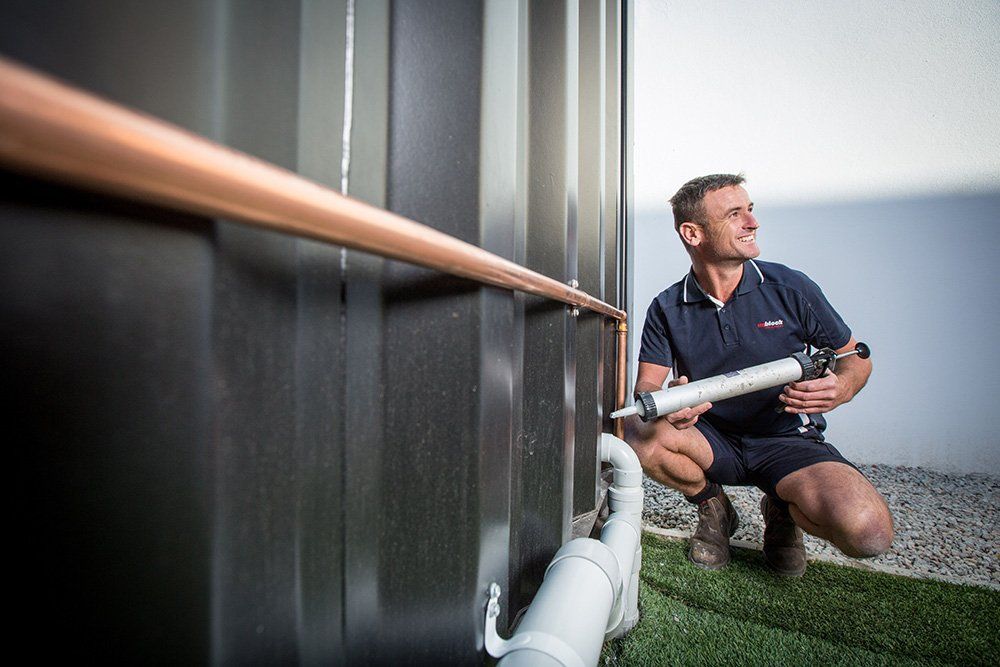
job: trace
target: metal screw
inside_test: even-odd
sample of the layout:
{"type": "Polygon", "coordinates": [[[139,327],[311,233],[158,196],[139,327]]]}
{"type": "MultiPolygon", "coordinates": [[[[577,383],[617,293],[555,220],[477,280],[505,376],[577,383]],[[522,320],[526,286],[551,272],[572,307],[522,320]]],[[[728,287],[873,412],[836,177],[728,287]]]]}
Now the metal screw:
{"type": "Polygon", "coordinates": [[[568,281],[568,284],[571,288],[576,289],[579,287],[579,283],[577,279],[572,279],[568,281]]]}

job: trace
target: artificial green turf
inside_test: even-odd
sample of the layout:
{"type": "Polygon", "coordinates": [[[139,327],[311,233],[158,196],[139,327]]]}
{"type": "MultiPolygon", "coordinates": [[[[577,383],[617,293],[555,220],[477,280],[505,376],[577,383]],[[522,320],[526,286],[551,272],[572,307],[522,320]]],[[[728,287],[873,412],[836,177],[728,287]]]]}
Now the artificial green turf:
{"type": "Polygon", "coordinates": [[[725,569],[714,573],[698,569],[686,561],[684,543],[646,534],[643,538],[643,563],[640,592],[641,622],[629,635],[606,645],[601,662],[611,665],[828,664],[836,665],[993,664],[1000,662],[1000,592],[990,589],[914,579],[824,563],[811,563],[804,577],[796,579],[781,578],[767,570],[760,552],[734,549],[732,563],[725,569]]]}

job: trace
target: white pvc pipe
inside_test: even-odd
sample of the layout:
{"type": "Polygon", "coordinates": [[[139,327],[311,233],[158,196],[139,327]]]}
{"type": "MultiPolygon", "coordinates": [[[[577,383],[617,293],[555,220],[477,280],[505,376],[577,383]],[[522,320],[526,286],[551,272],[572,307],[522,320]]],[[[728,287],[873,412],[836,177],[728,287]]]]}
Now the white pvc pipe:
{"type": "Polygon", "coordinates": [[[563,545],[547,568],[543,583],[510,640],[504,640],[497,635],[495,625],[499,610],[499,587],[493,585],[487,615],[485,644],[489,654],[499,658],[501,667],[561,665],[565,667],[596,666],[605,637],[619,636],[633,627],[638,620],[637,591],[639,570],[641,566],[640,528],[642,505],[642,473],[638,458],[625,442],[609,434],[602,434],[600,459],[614,466],[613,484],[609,489],[609,506],[612,512],[602,530],[601,539],[578,538],[563,545]]]}
{"type": "Polygon", "coordinates": [[[627,443],[609,434],[602,434],[601,445],[601,460],[611,464],[614,468],[612,484],[609,489],[609,507],[612,513],[602,532],[602,541],[613,522],[624,522],[632,529],[631,542],[622,546],[614,552],[621,555],[619,559],[623,578],[623,598],[621,602],[623,613],[621,620],[608,627],[607,637],[618,637],[629,631],[638,621],[638,582],[641,565],[641,517],[643,505],[642,470],[637,456],[627,443]],[[629,548],[633,549],[630,556],[622,552],[629,548]]]}

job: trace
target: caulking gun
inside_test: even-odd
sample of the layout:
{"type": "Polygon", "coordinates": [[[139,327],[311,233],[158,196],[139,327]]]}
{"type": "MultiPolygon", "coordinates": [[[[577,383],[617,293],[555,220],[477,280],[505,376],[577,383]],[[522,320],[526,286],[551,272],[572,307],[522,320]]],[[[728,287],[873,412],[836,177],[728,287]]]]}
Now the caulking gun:
{"type": "Polygon", "coordinates": [[[640,392],[634,406],[623,408],[610,414],[612,419],[638,414],[642,421],[649,421],[685,408],[742,395],[788,383],[810,380],[821,377],[828,371],[834,371],[837,360],[855,354],[864,360],[870,356],[870,348],[864,343],[858,342],[854,350],[838,354],[830,348],[823,348],[810,355],[800,352],[793,353],[789,357],[782,359],[653,392],[640,392]]]}

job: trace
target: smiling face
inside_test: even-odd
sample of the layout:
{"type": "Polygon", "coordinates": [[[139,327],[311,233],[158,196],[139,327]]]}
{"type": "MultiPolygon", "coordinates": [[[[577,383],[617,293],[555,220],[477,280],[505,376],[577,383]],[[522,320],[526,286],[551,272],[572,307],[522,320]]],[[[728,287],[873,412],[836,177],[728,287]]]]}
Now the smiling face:
{"type": "Polygon", "coordinates": [[[703,200],[705,222],[700,226],[697,242],[688,241],[706,261],[742,261],[759,256],[760,252],[756,242],[757,231],[759,226],[753,214],[753,203],[745,189],[740,186],[728,186],[707,193],[703,200]]]}

